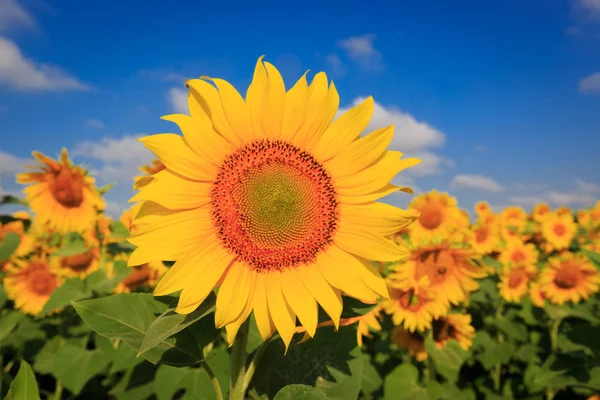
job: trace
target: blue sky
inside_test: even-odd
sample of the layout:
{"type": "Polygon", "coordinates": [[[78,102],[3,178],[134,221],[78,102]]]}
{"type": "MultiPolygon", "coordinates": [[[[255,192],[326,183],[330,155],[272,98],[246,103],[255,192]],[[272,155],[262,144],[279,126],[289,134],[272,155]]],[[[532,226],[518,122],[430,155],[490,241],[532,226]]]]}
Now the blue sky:
{"type": "MultiPolygon", "coordinates": [[[[578,208],[593,204],[600,196],[599,152],[600,144],[600,0],[545,1],[474,1],[370,2],[359,7],[347,2],[303,2],[301,7],[294,3],[210,3],[179,1],[176,7],[162,2],[44,2],[40,0],[0,0],[0,186],[7,194],[21,191],[13,177],[34,149],[55,157],[65,145],[76,160],[95,171],[99,185],[114,181],[117,185],[107,196],[110,212],[117,215],[131,195],[131,180],[140,164],[153,158],[134,138],[140,135],[173,131],[172,124],[159,120],[160,116],[179,110],[185,95],[183,79],[205,75],[225,78],[245,94],[257,57],[263,55],[280,69],[289,86],[306,70],[327,72],[337,85],[343,109],[372,94],[377,104],[371,127],[396,124],[394,148],[423,158],[422,166],[398,177],[397,182],[414,185],[420,192],[436,188],[456,195],[462,208],[471,208],[477,200],[486,200],[498,209],[515,203],[528,209],[538,200],[578,208]]],[[[411,196],[400,194],[387,200],[402,206],[411,196]]]]}

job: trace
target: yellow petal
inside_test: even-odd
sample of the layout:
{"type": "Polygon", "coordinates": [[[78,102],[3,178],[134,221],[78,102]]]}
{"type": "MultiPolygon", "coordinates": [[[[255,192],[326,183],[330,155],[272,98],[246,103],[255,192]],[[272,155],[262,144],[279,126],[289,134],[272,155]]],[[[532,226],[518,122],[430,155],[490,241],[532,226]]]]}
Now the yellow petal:
{"type": "Polygon", "coordinates": [[[339,96],[333,82],[329,88],[328,85],[327,76],[322,72],[316,74],[309,88],[309,99],[307,106],[304,122],[293,138],[293,143],[310,151],[322,134],[331,123],[337,111],[339,103],[339,96]]]}
{"type": "Polygon", "coordinates": [[[246,105],[255,134],[256,139],[268,137],[263,126],[262,110],[267,84],[267,73],[263,64],[263,56],[260,56],[256,64],[252,81],[248,88],[246,95],[246,105]]]}
{"type": "Polygon", "coordinates": [[[275,327],[269,313],[267,302],[267,286],[266,281],[267,277],[267,273],[258,273],[256,279],[254,297],[254,313],[255,319],[258,329],[263,341],[266,341],[272,335],[275,330],[275,327]]]}
{"type": "Polygon", "coordinates": [[[220,328],[234,321],[241,313],[245,307],[250,290],[254,285],[254,281],[250,280],[256,275],[251,272],[247,265],[236,260],[231,266],[219,290],[216,304],[215,321],[216,328],[220,328]]]}
{"type": "Polygon", "coordinates": [[[268,138],[277,139],[282,136],[283,120],[285,102],[285,87],[283,79],[278,71],[272,64],[265,62],[265,67],[267,71],[267,84],[263,99],[261,112],[262,116],[262,125],[268,138]]]}
{"type": "Polygon", "coordinates": [[[305,287],[309,292],[317,301],[332,320],[337,330],[339,327],[339,322],[343,306],[342,300],[339,294],[325,279],[321,274],[315,264],[308,266],[300,266],[296,268],[298,276],[305,287]]]}
{"type": "Polygon", "coordinates": [[[251,278],[252,284],[249,292],[245,302],[246,303],[242,312],[238,318],[230,324],[226,325],[225,329],[227,334],[228,346],[232,346],[233,343],[241,325],[244,323],[249,316],[254,306],[254,297],[256,276],[258,275],[255,271],[251,271],[251,278]]]}
{"type": "Polygon", "coordinates": [[[361,132],[366,128],[372,116],[374,107],[374,102],[372,97],[368,97],[364,102],[343,114],[328,127],[319,139],[316,145],[311,151],[319,160],[324,161],[331,159],[359,137],[361,132]]]}
{"type": "Polygon", "coordinates": [[[225,114],[220,93],[214,86],[202,79],[192,79],[187,81],[188,86],[192,95],[193,95],[205,114],[209,116],[215,131],[224,137],[227,141],[236,146],[241,146],[243,142],[239,132],[235,132],[230,125],[225,114]]]}
{"type": "Polygon", "coordinates": [[[415,210],[405,210],[383,203],[366,203],[368,204],[354,205],[341,204],[340,209],[340,218],[339,229],[345,232],[362,231],[367,230],[379,235],[386,236],[396,233],[413,223],[418,217],[419,213],[415,210]]]}
{"type": "Polygon", "coordinates": [[[368,232],[344,232],[337,230],[334,241],[339,247],[348,252],[369,260],[382,261],[397,261],[406,258],[411,252],[397,245],[393,242],[380,236],[372,234],[368,232]]]}
{"type": "Polygon", "coordinates": [[[317,328],[318,318],[318,306],[315,299],[304,286],[298,277],[296,269],[292,268],[282,273],[282,287],[283,293],[288,303],[297,316],[301,323],[306,329],[309,335],[313,337],[317,328]]]}
{"type": "Polygon", "coordinates": [[[189,180],[173,173],[169,170],[163,170],[156,174],[152,182],[141,188],[139,193],[129,200],[129,202],[137,202],[141,201],[152,200],[161,205],[172,210],[196,208],[210,203],[211,199],[210,194],[213,186],[212,183],[189,180]]]}
{"type": "Polygon", "coordinates": [[[148,241],[149,234],[155,234],[157,231],[166,236],[173,234],[179,238],[183,236],[192,236],[206,232],[213,231],[214,229],[211,219],[210,209],[207,207],[202,207],[190,210],[174,211],[170,214],[164,213],[159,213],[152,215],[143,215],[146,210],[147,203],[144,203],[134,221],[138,227],[138,231],[127,239],[136,246],[141,246],[148,241]],[[181,234],[185,231],[185,235],[181,234]]]}
{"type": "Polygon", "coordinates": [[[332,159],[325,163],[326,167],[335,179],[355,174],[370,166],[375,162],[382,158],[393,137],[394,127],[390,127],[379,129],[366,136],[348,144],[343,150],[332,159]]]}
{"type": "Polygon", "coordinates": [[[283,118],[282,139],[291,141],[304,122],[306,114],[308,99],[308,86],[305,73],[289,91],[285,95],[285,106],[283,118]]]}
{"type": "MultiPolygon", "coordinates": [[[[207,268],[207,260],[210,261],[214,256],[219,255],[226,259],[227,253],[216,240],[210,240],[199,242],[196,248],[188,252],[175,262],[175,263],[165,274],[158,283],[154,293],[157,296],[167,295],[192,286],[191,284],[200,277],[207,268]]],[[[225,265],[220,273],[224,272],[225,265]]]]}
{"type": "Polygon", "coordinates": [[[283,295],[282,289],[281,276],[281,272],[271,272],[267,274],[267,301],[270,315],[287,349],[295,332],[296,316],[292,309],[289,306],[283,295]]]}
{"type": "MultiPolygon", "coordinates": [[[[232,145],[224,138],[215,131],[209,117],[205,115],[191,117],[181,114],[173,114],[162,117],[162,119],[176,123],[179,127],[188,146],[202,158],[208,161],[215,166],[220,166],[224,158],[233,151],[232,145]]],[[[217,169],[210,169],[214,173],[217,169]]]]}
{"type": "Polygon", "coordinates": [[[187,145],[183,137],[175,134],[157,134],[138,139],[163,162],[167,168],[190,179],[201,181],[211,181],[214,177],[214,167],[205,161],[187,145]]]}
{"type": "Polygon", "coordinates": [[[191,307],[193,307],[190,312],[203,302],[212,291],[228,268],[234,257],[234,255],[219,245],[213,249],[210,253],[197,257],[193,263],[190,263],[193,267],[199,270],[187,283],[181,292],[176,312],[184,314],[191,307]]]}
{"type": "Polygon", "coordinates": [[[345,204],[360,204],[369,203],[373,201],[378,200],[384,197],[393,193],[401,190],[401,188],[392,184],[388,184],[380,189],[368,194],[353,196],[339,195],[340,203],[345,204]]]}

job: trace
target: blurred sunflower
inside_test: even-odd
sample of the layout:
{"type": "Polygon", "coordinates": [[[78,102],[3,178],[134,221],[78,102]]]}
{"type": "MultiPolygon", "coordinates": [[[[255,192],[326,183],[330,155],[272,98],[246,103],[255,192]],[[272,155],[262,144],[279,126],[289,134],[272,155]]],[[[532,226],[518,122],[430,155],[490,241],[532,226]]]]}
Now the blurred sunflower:
{"type": "Polygon", "coordinates": [[[546,219],[542,224],[541,230],[544,238],[550,244],[554,250],[559,250],[567,248],[569,246],[577,231],[577,226],[573,220],[571,214],[561,216],[557,214],[554,214],[546,219]]]}
{"type": "Polygon", "coordinates": [[[392,331],[391,337],[393,341],[399,349],[407,349],[410,355],[418,361],[423,361],[427,359],[428,355],[425,346],[425,340],[421,333],[415,332],[410,332],[401,327],[395,327],[392,331]]]}
{"type": "Polygon", "coordinates": [[[136,266],[131,267],[132,271],[125,279],[118,284],[114,291],[116,293],[129,293],[138,290],[148,288],[153,288],[161,277],[165,274],[168,269],[163,263],[162,261],[155,261],[136,266]]]}
{"type": "Polygon", "coordinates": [[[98,210],[104,209],[105,205],[95,186],[95,180],[81,167],[72,165],[68,157],[67,149],[63,148],[61,153],[60,160],[56,161],[36,151],[31,154],[44,165],[40,166],[27,166],[27,168],[40,169],[37,172],[17,173],[17,182],[21,184],[29,184],[24,190],[25,198],[38,221],[61,233],[76,232],[82,232],[91,228],[96,220],[98,210]]]}
{"type": "Polygon", "coordinates": [[[534,221],[539,222],[541,223],[551,215],[551,209],[549,205],[545,203],[541,203],[536,205],[535,205],[533,210],[532,217],[534,221]]]}
{"type": "Polygon", "coordinates": [[[509,266],[505,265],[503,269],[498,287],[500,294],[506,301],[518,303],[528,292],[529,282],[536,277],[537,271],[536,267],[531,264],[518,264],[520,265],[509,266]]]}
{"type": "Polygon", "coordinates": [[[433,291],[427,289],[428,281],[427,277],[423,277],[419,283],[412,285],[405,283],[389,281],[388,285],[390,296],[390,300],[385,303],[385,309],[386,313],[392,316],[393,325],[397,326],[402,325],[405,329],[411,332],[417,331],[422,332],[430,328],[432,320],[446,314],[449,308],[449,304],[443,301],[437,300],[433,291]]]}
{"type": "Polygon", "coordinates": [[[560,206],[560,207],[556,209],[555,213],[560,217],[565,216],[572,216],[572,212],[571,209],[566,206],[560,206]]]}
{"type": "Polygon", "coordinates": [[[548,266],[542,270],[538,281],[541,289],[548,300],[554,304],[561,305],[569,301],[577,303],[598,291],[600,283],[600,276],[593,264],[583,255],[576,255],[572,253],[566,252],[559,256],[548,259],[548,266]]]}
{"type": "Polygon", "coordinates": [[[528,218],[527,214],[521,207],[511,206],[503,209],[500,215],[500,221],[502,226],[506,228],[513,228],[516,232],[521,233],[524,229],[528,218]]]}
{"type": "Polygon", "coordinates": [[[544,293],[541,289],[541,288],[540,284],[536,281],[530,283],[529,290],[529,296],[531,300],[531,301],[535,306],[540,308],[544,308],[546,299],[546,297],[544,293]]]}
{"type": "Polygon", "coordinates": [[[432,330],[433,338],[438,348],[443,348],[449,340],[453,339],[457,341],[460,346],[463,350],[468,350],[472,345],[472,341],[475,336],[475,330],[471,323],[471,315],[467,314],[450,314],[432,322],[432,330]]]}
{"type": "Polygon", "coordinates": [[[409,258],[402,264],[398,264],[393,268],[396,272],[394,275],[397,280],[409,282],[420,281],[422,277],[427,277],[430,289],[435,292],[437,301],[448,302],[456,305],[466,300],[469,293],[478,289],[480,285],[474,280],[487,276],[486,271],[472,263],[473,256],[470,249],[460,248],[453,248],[448,242],[430,245],[423,245],[413,250],[409,258]]]}
{"type": "Polygon", "coordinates": [[[498,248],[500,239],[496,226],[491,224],[484,224],[482,225],[477,225],[472,228],[469,242],[474,251],[479,254],[489,254],[498,248]]]}
{"type": "Polygon", "coordinates": [[[233,342],[239,328],[253,310],[262,339],[269,338],[276,329],[287,347],[295,331],[297,317],[312,338],[317,326],[317,304],[321,305],[338,327],[342,307],[341,291],[365,300],[388,296],[385,280],[369,269],[365,260],[394,261],[407,256],[408,252],[384,237],[400,230],[415,220],[417,214],[374,201],[401,189],[388,183],[399,171],[419,163],[418,159],[401,159],[401,153],[386,150],[393,136],[393,127],[383,128],[363,137],[359,134],[367,127],[374,108],[374,99],[370,98],[333,121],[340,101],[337,92],[324,73],[318,73],[309,86],[304,75],[287,93],[278,69],[259,58],[253,78],[245,99],[227,81],[205,77],[188,81],[190,116],[179,114],[163,117],[178,124],[184,135],[161,134],[139,139],[167,166],[130,201],[144,201],[134,220],[139,230],[128,240],[138,247],[131,255],[128,265],[140,265],[155,260],[177,260],[159,282],[154,293],[159,296],[182,290],[176,311],[185,315],[195,310],[215,288],[220,286],[217,297],[215,321],[217,327],[226,327],[229,344],[233,342]]]}
{"type": "Polygon", "coordinates": [[[534,265],[538,262],[539,253],[534,244],[530,243],[525,244],[521,241],[510,241],[512,242],[507,242],[506,247],[501,251],[499,259],[500,262],[507,266],[530,265],[534,265]]]}
{"type": "Polygon", "coordinates": [[[409,227],[411,240],[416,243],[430,241],[437,238],[447,238],[456,228],[459,211],[457,204],[456,198],[452,197],[447,193],[441,193],[434,189],[427,193],[422,194],[414,198],[409,204],[409,208],[417,211],[420,213],[416,222],[409,227]]]}
{"type": "MultiPolygon", "coordinates": [[[[35,239],[30,235],[26,232],[24,222],[23,220],[15,220],[2,224],[0,221],[0,243],[2,243],[6,235],[11,232],[17,234],[20,240],[17,248],[13,256],[21,257],[25,256],[34,250],[35,246],[35,239]]],[[[17,213],[11,215],[16,218],[17,213]]]]}
{"type": "Polygon", "coordinates": [[[37,315],[43,308],[52,293],[63,282],[57,271],[58,267],[55,261],[49,260],[42,253],[31,257],[27,260],[18,260],[9,264],[5,278],[4,276],[3,284],[8,298],[14,301],[16,308],[26,313],[33,315],[37,315]]]}
{"type": "Polygon", "coordinates": [[[99,267],[100,253],[100,249],[94,246],[85,252],[66,256],[61,256],[57,257],[60,268],[58,272],[61,276],[70,277],[78,277],[82,279],[98,269],[99,267]]]}
{"type": "Polygon", "coordinates": [[[478,217],[479,218],[487,216],[491,214],[492,212],[490,205],[486,202],[484,201],[480,201],[476,203],[474,208],[475,212],[478,217]]]}

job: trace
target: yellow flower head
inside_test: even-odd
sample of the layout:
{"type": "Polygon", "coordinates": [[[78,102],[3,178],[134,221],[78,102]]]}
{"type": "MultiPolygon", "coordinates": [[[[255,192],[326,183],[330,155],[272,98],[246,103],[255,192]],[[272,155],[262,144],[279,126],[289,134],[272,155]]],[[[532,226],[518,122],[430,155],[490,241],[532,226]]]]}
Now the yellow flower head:
{"type": "Polygon", "coordinates": [[[541,228],[544,239],[551,245],[553,249],[558,250],[566,249],[574,238],[577,231],[577,226],[573,220],[571,214],[562,215],[554,214],[546,219],[542,224],[542,228],[541,228]]]}
{"type": "Polygon", "coordinates": [[[425,340],[422,334],[415,332],[411,332],[401,327],[395,327],[392,331],[392,340],[398,348],[408,350],[409,354],[418,361],[423,361],[427,359],[428,355],[425,346],[425,340]]]}
{"type": "Polygon", "coordinates": [[[17,174],[17,182],[21,184],[28,184],[24,191],[28,203],[37,221],[61,233],[76,232],[82,232],[92,227],[96,220],[98,210],[104,209],[105,205],[96,188],[94,179],[86,174],[82,167],[72,165],[68,157],[67,150],[63,148],[59,162],[54,160],[38,152],[32,152],[33,156],[44,165],[29,167],[39,169],[39,171],[17,174]]]}
{"type": "Polygon", "coordinates": [[[533,220],[537,222],[542,222],[546,219],[551,215],[551,210],[550,206],[546,203],[541,203],[536,205],[535,204],[532,215],[533,220]]]}
{"type": "Polygon", "coordinates": [[[433,338],[438,348],[442,349],[451,338],[457,341],[463,350],[467,350],[471,347],[473,338],[475,337],[475,330],[471,324],[471,315],[465,314],[450,314],[442,318],[433,321],[433,329],[432,327],[433,338]]]}
{"type": "Polygon", "coordinates": [[[456,229],[460,219],[456,198],[452,197],[446,193],[441,193],[435,190],[422,194],[414,198],[409,205],[410,208],[420,213],[416,222],[410,226],[410,236],[412,241],[416,243],[429,241],[438,238],[446,238],[456,229]]]}
{"type": "Polygon", "coordinates": [[[26,313],[33,315],[37,315],[43,308],[52,293],[62,282],[61,276],[57,273],[58,267],[55,261],[47,259],[43,254],[33,256],[26,260],[16,261],[8,265],[6,277],[4,277],[3,284],[9,299],[13,300],[16,308],[26,313]]]}
{"type": "Polygon", "coordinates": [[[476,203],[474,209],[476,214],[479,218],[484,217],[491,214],[492,212],[490,205],[486,202],[485,201],[481,201],[476,203]]]}
{"type": "Polygon", "coordinates": [[[472,227],[471,233],[469,237],[469,242],[474,251],[479,254],[489,254],[496,250],[500,242],[500,237],[496,225],[492,224],[480,224],[472,227]]]}
{"type": "Polygon", "coordinates": [[[140,265],[156,260],[177,261],[158,283],[154,293],[158,296],[181,291],[176,311],[185,315],[195,310],[215,288],[219,286],[215,317],[216,326],[226,328],[230,344],[240,327],[253,311],[261,335],[265,340],[277,330],[287,347],[295,331],[297,317],[311,337],[316,333],[318,303],[338,327],[342,307],[341,292],[366,301],[388,296],[385,280],[365,260],[394,261],[407,257],[408,251],[386,238],[415,221],[416,213],[376,202],[380,198],[402,189],[388,183],[398,172],[418,163],[418,159],[403,159],[400,152],[385,150],[393,138],[393,126],[379,129],[363,137],[359,136],[369,123],[374,107],[371,97],[333,121],[338,109],[339,95],[324,73],[318,73],[309,86],[304,76],[287,92],[278,69],[259,58],[245,98],[229,83],[221,79],[204,77],[187,81],[189,115],[175,114],[162,118],[178,125],[184,135],[160,134],[139,139],[166,165],[131,201],[143,203],[133,222],[139,230],[128,240],[138,247],[129,257],[129,265],[140,265]]]}
{"type": "Polygon", "coordinates": [[[140,265],[131,267],[132,271],[130,273],[123,281],[119,283],[115,289],[115,293],[127,293],[146,288],[153,288],[161,277],[167,272],[168,268],[164,265],[162,261],[155,261],[140,265]]]}
{"type": "Polygon", "coordinates": [[[537,271],[536,267],[531,264],[521,264],[523,263],[510,266],[505,266],[501,276],[501,280],[498,284],[498,287],[500,294],[506,301],[518,303],[527,294],[530,281],[535,278],[537,271]]]}
{"type": "Polygon", "coordinates": [[[501,251],[499,261],[506,266],[516,266],[523,265],[528,266],[537,264],[539,253],[534,244],[530,243],[525,244],[521,241],[516,241],[507,242],[506,247],[501,251]]]}
{"type": "Polygon", "coordinates": [[[517,232],[521,233],[523,230],[527,221],[527,213],[520,207],[510,206],[501,211],[500,220],[502,227],[510,227],[514,228],[517,232]]]}
{"type": "Polygon", "coordinates": [[[58,271],[61,276],[70,277],[78,277],[82,279],[98,269],[99,267],[100,251],[98,247],[92,247],[82,253],[65,256],[57,256],[60,267],[58,271]]]}
{"type": "Polygon", "coordinates": [[[549,259],[549,266],[543,269],[539,281],[540,287],[547,299],[554,304],[561,305],[569,301],[577,303],[595,293],[599,290],[600,280],[600,275],[596,269],[584,255],[577,255],[566,252],[558,256],[549,259]]]}
{"type": "Polygon", "coordinates": [[[529,290],[529,296],[532,302],[535,306],[540,308],[544,308],[546,299],[546,296],[542,290],[540,284],[536,281],[530,283],[529,290]]]}

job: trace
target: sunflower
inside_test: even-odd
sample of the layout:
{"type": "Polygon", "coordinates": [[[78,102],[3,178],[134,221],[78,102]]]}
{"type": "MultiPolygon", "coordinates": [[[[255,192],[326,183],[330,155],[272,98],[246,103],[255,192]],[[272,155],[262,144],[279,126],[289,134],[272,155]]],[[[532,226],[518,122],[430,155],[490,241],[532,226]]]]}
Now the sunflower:
{"type": "Polygon", "coordinates": [[[532,217],[534,221],[538,222],[542,222],[546,219],[551,215],[551,210],[550,206],[546,203],[542,203],[535,205],[533,210],[532,217]]]}
{"type": "Polygon", "coordinates": [[[496,250],[500,241],[499,233],[495,225],[489,224],[481,224],[473,227],[469,238],[469,242],[474,251],[479,254],[489,254],[496,250]]]}
{"type": "Polygon", "coordinates": [[[535,278],[537,271],[536,267],[531,264],[520,264],[513,266],[509,266],[505,265],[503,269],[500,282],[498,283],[498,287],[500,294],[506,301],[518,303],[527,294],[530,281],[535,278]]]}
{"type": "Polygon", "coordinates": [[[0,221],[0,243],[2,243],[7,234],[11,232],[17,234],[20,240],[17,248],[15,251],[14,256],[21,257],[25,256],[34,250],[35,245],[35,241],[32,236],[25,232],[25,228],[24,224],[22,220],[14,220],[3,224],[0,221]]]}
{"type": "Polygon", "coordinates": [[[168,269],[163,263],[162,261],[155,261],[147,263],[141,265],[132,267],[133,271],[122,281],[117,286],[114,291],[116,293],[127,293],[141,289],[154,287],[158,281],[168,269]]]}
{"type": "Polygon", "coordinates": [[[500,217],[500,222],[503,228],[520,233],[522,233],[525,227],[527,220],[527,213],[520,207],[512,206],[506,208],[501,212],[500,217]]]}
{"type": "Polygon", "coordinates": [[[561,216],[557,214],[554,214],[546,219],[542,224],[541,228],[543,236],[547,242],[551,245],[553,249],[558,250],[566,249],[569,246],[577,231],[577,226],[573,220],[571,214],[561,216]]]}
{"type": "Polygon", "coordinates": [[[437,301],[449,302],[455,305],[467,300],[468,294],[478,289],[479,285],[474,279],[486,277],[486,272],[471,261],[472,257],[471,250],[462,248],[453,248],[448,242],[424,246],[414,249],[408,260],[402,264],[397,264],[395,268],[395,280],[409,282],[420,281],[422,277],[427,277],[430,289],[435,292],[437,301]]]}
{"type": "Polygon", "coordinates": [[[539,253],[534,244],[530,243],[525,244],[521,241],[513,241],[507,242],[506,246],[500,253],[499,261],[506,266],[530,265],[534,265],[538,262],[539,253]]]}
{"type": "Polygon", "coordinates": [[[414,198],[409,204],[409,208],[418,211],[420,214],[416,222],[409,227],[411,239],[414,243],[430,241],[437,238],[447,238],[457,227],[459,211],[456,198],[452,197],[447,193],[441,193],[434,189],[427,193],[422,194],[414,198]]]}
{"type": "Polygon", "coordinates": [[[165,164],[159,159],[154,159],[151,165],[147,164],[143,165],[144,166],[139,167],[140,171],[144,173],[144,176],[139,176],[134,178],[134,190],[136,190],[147,185],[148,184],[153,181],[154,177],[152,176],[165,169],[165,164]]]}
{"type": "Polygon", "coordinates": [[[374,102],[371,97],[333,122],[340,101],[337,92],[324,73],[318,73],[309,86],[304,75],[287,93],[280,73],[272,64],[263,62],[261,57],[257,62],[253,79],[245,99],[227,81],[205,77],[188,81],[190,116],[179,114],[163,117],[178,124],[184,135],[161,134],[139,139],[167,166],[130,201],[143,201],[134,221],[139,230],[128,240],[137,247],[129,259],[129,266],[139,265],[155,260],[173,260],[177,261],[159,282],[154,293],[159,296],[181,291],[176,311],[185,315],[196,309],[214,288],[219,287],[215,317],[216,327],[226,327],[230,345],[240,327],[253,310],[262,339],[267,339],[277,330],[286,346],[290,344],[298,318],[312,338],[317,326],[317,304],[321,305],[338,327],[342,307],[341,292],[362,299],[388,297],[385,280],[368,269],[366,260],[395,261],[407,256],[409,252],[384,237],[400,230],[415,220],[417,214],[374,201],[400,189],[388,182],[400,171],[418,163],[418,159],[401,159],[401,153],[385,150],[393,137],[393,127],[383,128],[361,138],[373,112],[374,102]]]}
{"type": "Polygon", "coordinates": [[[565,206],[560,206],[562,207],[557,208],[555,212],[558,216],[572,216],[572,212],[569,208],[565,206]]]}
{"type": "Polygon", "coordinates": [[[47,225],[61,233],[76,232],[81,232],[91,228],[94,224],[98,210],[104,209],[105,205],[104,201],[100,196],[95,186],[95,180],[87,174],[83,168],[73,165],[69,159],[67,151],[64,147],[61,153],[60,160],[56,161],[38,152],[33,152],[32,155],[44,165],[29,167],[39,169],[40,171],[17,174],[17,182],[21,184],[31,184],[23,190],[26,195],[25,199],[39,222],[47,225]]]}
{"type": "Polygon", "coordinates": [[[56,288],[60,286],[62,280],[60,276],[57,272],[57,265],[53,260],[49,260],[42,254],[38,254],[33,256],[27,260],[17,261],[9,265],[3,283],[8,298],[14,301],[16,308],[26,313],[33,315],[37,315],[43,308],[50,296],[56,288]]]}
{"type": "Polygon", "coordinates": [[[99,268],[100,254],[100,249],[96,246],[92,246],[86,252],[65,256],[57,256],[60,267],[59,272],[61,276],[70,277],[78,277],[82,279],[98,269],[99,268]]]}
{"type": "Polygon", "coordinates": [[[476,214],[479,218],[486,216],[492,213],[491,207],[490,206],[488,202],[482,201],[478,201],[475,205],[474,209],[476,214]]]}
{"type": "Polygon", "coordinates": [[[424,361],[429,357],[425,348],[425,340],[422,334],[415,332],[410,332],[401,327],[395,327],[392,331],[392,340],[399,349],[407,349],[410,355],[418,361],[424,361]]]}
{"type": "Polygon", "coordinates": [[[471,323],[471,315],[467,314],[450,314],[442,318],[433,321],[432,326],[432,332],[433,338],[438,348],[443,348],[449,340],[453,339],[457,341],[461,348],[466,351],[471,347],[473,338],[475,337],[475,330],[471,323]]]}
{"type": "Polygon", "coordinates": [[[427,289],[428,284],[428,280],[426,276],[422,277],[420,281],[414,285],[393,281],[394,275],[391,274],[388,286],[390,295],[390,300],[385,308],[386,313],[392,316],[392,321],[395,326],[401,325],[407,330],[411,332],[417,331],[422,332],[431,328],[431,322],[434,318],[438,318],[446,314],[449,308],[449,303],[436,299],[434,292],[427,289]]]}
{"type": "Polygon", "coordinates": [[[535,306],[540,308],[544,308],[546,299],[546,295],[544,293],[541,289],[540,284],[536,281],[530,283],[529,290],[529,296],[531,300],[531,301],[535,306]]]}
{"type": "Polygon", "coordinates": [[[572,253],[566,252],[559,256],[548,259],[548,266],[542,270],[539,280],[540,287],[547,299],[554,304],[561,305],[569,301],[577,303],[595,293],[599,290],[600,280],[600,275],[596,269],[584,255],[576,255],[572,253]]]}

